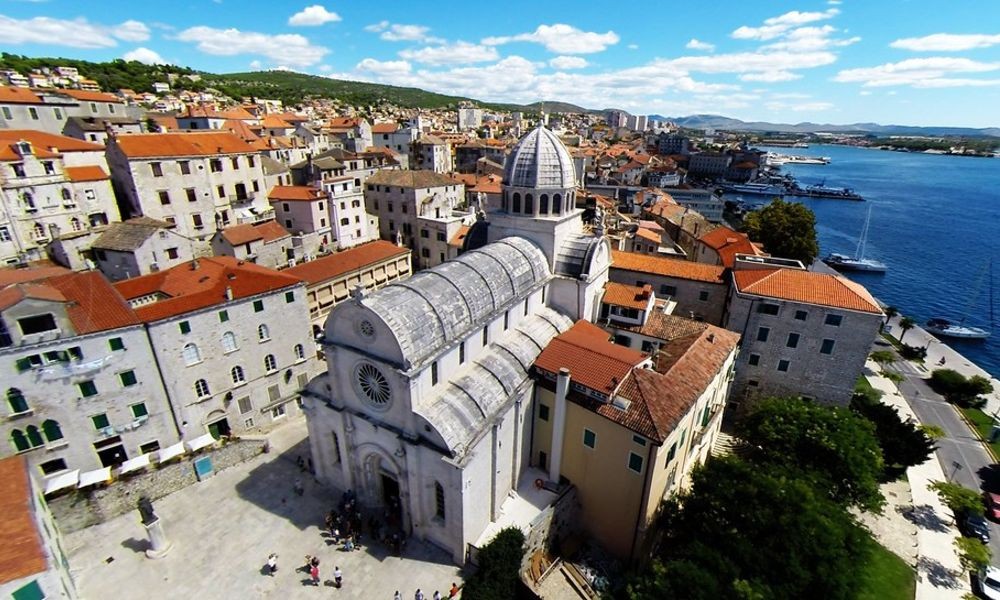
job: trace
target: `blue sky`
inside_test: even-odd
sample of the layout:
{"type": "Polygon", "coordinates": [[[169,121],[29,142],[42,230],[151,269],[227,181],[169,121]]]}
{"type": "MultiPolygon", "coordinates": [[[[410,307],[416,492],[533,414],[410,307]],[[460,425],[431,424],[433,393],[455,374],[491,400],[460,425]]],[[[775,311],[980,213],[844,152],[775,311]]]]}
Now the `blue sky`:
{"type": "Polygon", "coordinates": [[[477,3],[464,0],[358,2],[261,2],[253,0],[182,0],[172,3],[138,1],[2,0],[0,4],[0,48],[9,52],[99,60],[127,57],[149,62],[163,61],[214,72],[285,68],[320,75],[412,86],[491,101],[531,102],[542,99],[573,102],[589,108],[619,107],[633,112],[675,116],[712,112],[748,120],[844,123],[864,121],[916,125],[1000,127],[1000,1],[858,0],[670,2],[601,3],[560,0],[477,3]]]}

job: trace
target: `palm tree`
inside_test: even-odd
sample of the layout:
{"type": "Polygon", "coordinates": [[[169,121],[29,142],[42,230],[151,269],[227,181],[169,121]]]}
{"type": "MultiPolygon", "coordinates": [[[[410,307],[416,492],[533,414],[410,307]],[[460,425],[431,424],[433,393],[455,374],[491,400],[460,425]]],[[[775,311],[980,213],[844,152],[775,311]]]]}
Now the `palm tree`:
{"type": "Polygon", "coordinates": [[[911,329],[916,326],[916,322],[912,318],[908,317],[904,317],[900,320],[899,325],[903,333],[900,336],[899,341],[901,342],[907,331],[911,329]]]}
{"type": "Polygon", "coordinates": [[[881,329],[883,332],[885,327],[891,319],[899,315],[899,312],[897,307],[891,305],[884,308],[884,313],[886,318],[882,325],[881,329]]]}

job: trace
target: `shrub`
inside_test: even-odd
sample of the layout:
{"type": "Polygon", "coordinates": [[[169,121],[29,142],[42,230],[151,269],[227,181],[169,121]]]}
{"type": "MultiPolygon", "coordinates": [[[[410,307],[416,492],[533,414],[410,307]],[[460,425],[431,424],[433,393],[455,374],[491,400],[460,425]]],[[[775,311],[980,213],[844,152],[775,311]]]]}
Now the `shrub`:
{"type": "Polygon", "coordinates": [[[925,360],[927,353],[926,347],[920,346],[913,346],[906,344],[902,344],[899,351],[902,358],[909,360],[925,360]]]}
{"type": "Polygon", "coordinates": [[[928,382],[931,387],[949,402],[965,408],[981,408],[985,403],[985,399],[980,396],[993,392],[993,387],[989,380],[981,376],[977,375],[967,378],[953,369],[937,369],[932,374],[928,382]]]}
{"type": "Polygon", "coordinates": [[[479,567],[477,572],[467,580],[463,590],[463,597],[479,600],[510,600],[519,596],[520,568],[524,550],[525,536],[517,527],[509,527],[502,530],[486,545],[479,550],[478,559],[479,567]]]}

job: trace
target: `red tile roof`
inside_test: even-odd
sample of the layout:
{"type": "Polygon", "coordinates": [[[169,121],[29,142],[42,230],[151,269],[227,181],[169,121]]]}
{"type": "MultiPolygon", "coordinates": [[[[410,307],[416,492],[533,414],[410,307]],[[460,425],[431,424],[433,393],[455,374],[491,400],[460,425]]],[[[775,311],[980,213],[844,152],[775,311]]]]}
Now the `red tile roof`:
{"type": "Polygon", "coordinates": [[[647,285],[642,287],[627,285],[610,281],[605,284],[602,303],[607,304],[645,310],[649,307],[649,302],[653,294],[651,285],[647,285]]]}
{"type": "Polygon", "coordinates": [[[297,277],[305,281],[310,285],[315,285],[354,271],[394,258],[402,257],[410,253],[409,248],[403,248],[382,240],[377,240],[324,257],[288,268],[282,272],[297,277]]]}
{"type": "Polygon", "coordinates": [[[297,277],[225,256],[199,259],[179,265],[168,270],[119,282],[114,287],[128,300],[155,294],[166,296],[161,300],[136,308],[135,312],[143,322],[152,322],[181,315],[227,302],[227,287],[231,290],[233,299],[241,299],[298,285],[302,281],[297,277]]]}
{"type": "Polygon", "coordinates": [[[292,129],[295,127],[276,115],[266,115],[261,121],[261,126],[265,128],[282,129],[292,129]]]}
{"type": "Polygon", "coordinates": [[[731,268],[735,261],[735,254],[764,255],[757,246],[744,233],[738,232],[724,226],[719,227],[700,237],[699,241],[712,248],[718,253],[723,266],[731,268]]]}
{"type": "Polygon", "coordinates": [[[45,571],[48,567],[46,554],[40,533],[37,528],[33,510],[32,490],[29,479],[30,475],[25,458],[21,456],[11,456],[0,461],[0,513],[3,517],[0,521],[0,538],[3,542],[0,546],[0,585],[45,571]]]}
{"type": "Polygon", "coordinates": [[[380,134],[393,133],[398,130],[398,125],[393,122],[388,123],[377,123],[372,126],[372,134],[380,134]]]}
{"type": "Polygon", "coordinates": [[[65,167],[65,171],[68,178],[72,181],[77,182],[100,181],[110,179],[109,175],[104,171],[102,167],[95,165],[89,166],[65,167]]]}
{"type": "Polygon", "coordinates": [[[140,322],[136,314],[118,292],[99,271],[75,273],[49,278],[44,282],[60,292],[69,302],[66,309],[69,318],[77,334],[86,334],[135,325],[140,322]]]}
{"type": "Polygon", "coordinates": [[[51,158],[67,152],[103,152],[104,146],[91,143],[65,136],[34,130],[14,130],[0,129],[0,161],[8,161],[21,160],[20,156],[13,150],[13,144],[23,140],[31,143],[36,156],[43,158],[51,158]]]}
{"type": "Polygon", "coordinates": [[[17,283],[40,280],[59,275],[68,274],[73,271],[60,266],[48,265],[42,266],[34,266],[27,268],[18,268],[12,267],[0,268],[0,288],[17,283]]]}
{"type": "Polygon", "coordinates": [[[654,231],[641,227],[636,231],[635,235],[648,241],[654,243],[658,245],[662,243],[662,236],[654,231]]]}
{"type": "Polygon", "coordinates": [[[882,312],[877,302],[864,287],[839,275],[789,269],[754,269],[734,271],[733,276],[737,292],[746,294],[804,303],[878,314],[882,312]]]}
{"type": "Polygon", "coordinates": [[[0,104],[43,104],[44,102],[39,96],[27,88],[8,86],[0,86],[0,104]]]}
{"type": "Polygon", "coordinates": [[[723,276],[725,269],[717,265],[710,265],[679,259],[657,257],[635,253],[612,250],[612,268],[706,282],[719,284],[724,283],[723,276]]]}
{"type": "Polygon", "coordinates": [[[464,244],[465,239],[470,229],[470,226],[463,225],[457,230],[455,235],[448,241],[448,244],[453,247],[461,248],[464,244]]]}
{"type": "Polygon", "coordinates": [[[182,132],[147,134],[134,134],[120,135],[115,138],[118,146],[124,155],[131,158],[174,157],[191,156],[212,156],[218,154],[256,154],[256,150],[232,132],[182,132]]]}
{"type": "Polygon", "coordinates": [[[534,367],[557,375],[562,367],[570,370],[571,379],[584,386],[606,395],[612,394],[634,365],[643,362],[647,357],[641,353],[609,342],[610,334],[602,329],[584,320],[579,320],[569,330],[552,339],[539,355],[534,363],[534,367]]]}
{"type": "Polygon", "coordinates": [[[124,103],[121,99],[112,94],[104,92],[89,91],[73,89],[60,89],[59,92],[81,101],[95,102],[124,103]]]}
{"type": "MultiPolygon", "coordinates": [[[[268,200],[273,202],[276,201],[313,201],[326,198],[326,195],[322,191],[310,186],[274,186],[268,194],[268,200]]],[[[346,176],[344,179],[353,179],[346,176]]]]}
{"type": "Polygon", "coordinates": [[[236,246],[259,240],[267,242],[289,237],[290,233],[280,224],[273,220],[263,222],[254,224],[248,223],[234,226],[224,229],[219,232],[226,241],[232,246],[236,246]]]}

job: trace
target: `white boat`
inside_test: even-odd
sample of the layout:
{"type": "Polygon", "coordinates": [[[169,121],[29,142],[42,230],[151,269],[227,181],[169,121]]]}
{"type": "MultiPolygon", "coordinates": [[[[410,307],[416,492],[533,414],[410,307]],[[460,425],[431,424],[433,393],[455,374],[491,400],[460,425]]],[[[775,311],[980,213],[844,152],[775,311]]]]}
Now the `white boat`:
{"type": "Polygon", "coordinates": [[[785,163],[790,164],[817,165],[825,165],[830,163],[831,159],[828,157],[811,157],[807,156],[785,155],[783,159],[785,163]]]}
{"type": "Polygon", "coordinates": [[[722,185],[721,189],[725,191],[738,194],[759,195],[773,197],[783,197],[787,189],[782,185],[778,184],[756,183],[745,183],[743,184],[730,184],[722,185]]]}
{"type": "Polygon", "coordinates": [[[862,233],[860,237],[856,251],[853,257],[842,254],[832,253],[822,260],[824,262],[835,269],[847,271],[857,271],[877,273],[885,273],[889,267],[880,261],[864,257],[867,241],[872,206],[869,206],[862,233]]]}
{"type": "MultiPolygon", "coordinates": [[[[972,295],[967,303],[962,317],[957,324],[943,318],[934,318],[925,323],[925,329],[929,332],[939,336],[963,339],[984,339],[990,337],[991,331],[984,328],[965,325],[965,321],[971,309],[973,301],[977,298],[983,279],[984,271],[978,278],[972,295]]],[[[989,290],[989,306],[991,327],[993,319],[993,294],[992,261],[987,263],[990,283],[989,290]]]]}

